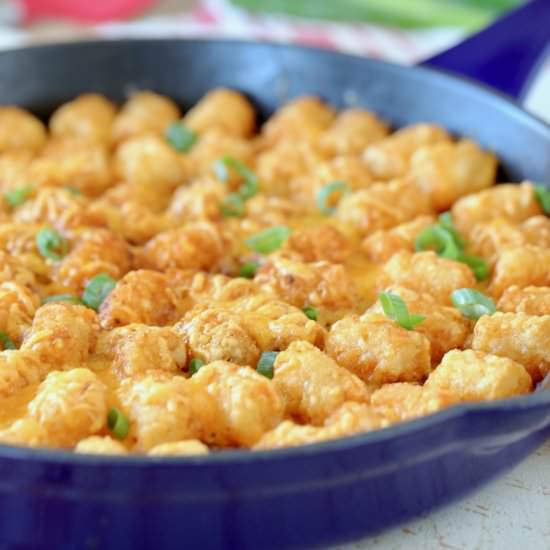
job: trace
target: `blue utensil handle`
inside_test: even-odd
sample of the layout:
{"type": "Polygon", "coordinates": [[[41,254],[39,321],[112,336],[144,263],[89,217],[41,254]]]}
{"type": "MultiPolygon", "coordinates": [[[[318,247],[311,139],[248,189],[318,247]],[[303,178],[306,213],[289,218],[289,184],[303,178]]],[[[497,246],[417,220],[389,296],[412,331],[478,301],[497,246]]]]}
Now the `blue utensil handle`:
{"type": "Polygon", "coordinates": [[[532,0],[525,5],[515,10],[498,20],[492,25],[450,49],[424,61],[424,65],[447,70],[464,75],[491,86],[521,101],[530,84],[532,78],[544,57],[550,43],[550,0],[532,0]]]}

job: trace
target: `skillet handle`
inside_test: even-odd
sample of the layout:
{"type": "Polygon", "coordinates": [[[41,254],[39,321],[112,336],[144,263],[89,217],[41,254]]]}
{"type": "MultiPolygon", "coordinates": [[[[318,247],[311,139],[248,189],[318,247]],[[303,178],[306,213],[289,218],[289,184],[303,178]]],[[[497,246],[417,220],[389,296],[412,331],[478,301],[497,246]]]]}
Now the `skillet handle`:
{"type": "Polygon", "coordinates": [[[550,0],[532,0],[525,5],[515,10],[498,20],[492,25],[450,49],[424,61],[422,64],[461,74],[493,87],[517,99],[522,100],[540,63],[544,58],[543,53],[548,50],[550,42],[550,0]]]}

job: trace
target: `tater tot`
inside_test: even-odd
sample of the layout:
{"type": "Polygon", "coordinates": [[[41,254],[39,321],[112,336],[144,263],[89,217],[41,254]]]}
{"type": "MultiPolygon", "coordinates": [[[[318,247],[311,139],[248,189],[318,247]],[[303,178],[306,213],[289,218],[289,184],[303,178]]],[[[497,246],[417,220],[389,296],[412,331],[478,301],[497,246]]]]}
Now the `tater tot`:
{"type": "Polygon", "coordinates": [[[285,421],[281,423],[273,430],[265,434],[253,449],[262,450],[290,447],[321,442],[387,427],[389,422],[368,405],[352,402],[348,402],[335,411],[326,421],[324,426],[319,427],[310,425],[298,425],[291,421],[285,421]]]}
{"type": "Polygon", "coordinates": [[[0,330],[7,334],[18,347],[21,342],[24,334],[30,326],[36,311],[40,304],[40,300],[38,296],[26,287],[14,282],[5,282],[0,284],[0,330]]]}
{"type": "Polygon", "coordinates": [[[321,425],[330,414],[346,401],[368,402],[370,392],[362,381],[347,370],[341,367],[332,359],[310,343],[302,341],[296,341],[291,344],[288,349],[278,354],[274,364],[274,376],[273,381],[277,390],[282,397],[285,404],[285,415],[303,423],[321,425]]]}
{"type": "Polygon", "coordinates": [[[502,251],[508,248],[520,247],[526,243],[526,239],[519,225],[502,218],[496,218],[490,221],[478,223],[469,231],[468,238],[468,244],[473,254],[483,257],[492,265],[494,265],[502,251]]]}
{"type": "Polygon", "coordinates": [[[506,249],[501,253],[495,265],[493,278],[490,287],[491,291],[495,297],[499,298],[508,287],[515,285],[519,287],[538,286],[550,286],[550,249],[546,249],[530,245],[506,249]]]}
{"type": "Polygon", "coordinates": [[[8,192],[26,188],[29,184],[29,169],[33,156],[29,151],[16,151],[14,152],[8,152],[0,154],[0,190],[3,194],[8,192]]]}
{"type": "Polygon", "coordinates": [[[304,212],[302,205],[285,198],[266,195],[262,194],[258,194],[246,202],[246,217],[253,221],[261,223],[267,226],[287,225],[291,219],[295,219],[304,212]]]}
{"type": "Polygon", "coordinates": [[[538,216],[534,216],[529,218],[520,224],[520,228],[525,238],[527,243],[546,248],[550,248],[550,219],[544,215],[540,215],[538,216]]]}
{"type": "Polygon", "coordinates": [[[283,403],[275,388],[274,383],[248,367],[242,367],[222,361],[216,361],[202,367],[191,379],[192,384],[208,394],[215,402],[214,423],[204,427],[209,443],[218,446],[237,446],[248,447],[254,445],[264,433],[275,427],[282,420],[283,403]]]}
{"type": "MultiPolygon", "coordinates": [[[[346,156],[339,156],[325,162],[315,164],[306,171],[290,181],[289,195],[294,199],[308,204],[318,210],[318,200],[323,188],[328,184],[336,181],[344,183],[352,191],[369,188],[374,181],[366,165],[359,157],[348,155],[346,156]]],[[[335,192],[334,199],[339,198],[340,194],[335,192]]],[[[327,207],[333,206],[329,200],[327,207]]]]}
{"type": "Polygon", "coordinates": [[[36,286],[36,281],[34,273],[24,265],[16,255],[10,254],[0,250],[0,283],[14,283],[33,290],[36,286]]]}
{"type": "Polygon", "coordinates": [[[324,346],[325,330],[316,322],[308,318],[303,311],[287,303],[265,295],[257,294],[240,299],[231,305],[231,309],[242,314],[242,322],[261,347],[262,351],[285,350],[293,341],[302,340],[320,347],[324,346]]]}
{"type": "Polygon", "coordinates": [[[191,268],[198,270],[207,270],[212,269],[218,265],[222,258],[228,251],[228,243],[220,227],[208,222],[194,222],[180,228],[162,232],[146,243],[139,263],[143,267],[160,270],[172,268],[184,269],[191,268]]]}
{"type": "Polygon", "coordinates": [[[20,390],[34,383],[42,381],[53,367],[51,364],[43,362],[38,353],[27,350],[6,350],[0,352],[0,397],[8,397],[15,394],[20,390]]]}
{"type": "MultiPolygon", "coordinates": [[[[292,182],[296,178],[303,179],[306,174],[316,171],[318,166],[327,160],[316,144],[305,141],[282,140],[273,147],[261,152],[257,157],[256,164],[256,169],[263,191],[278,196],[288,196],[296,194],[296,185],[292,182]]],[[[305,186],[310,182],[314,183],[316,179],[313,174],[311,178],[307,178],[305,186]]]]}
{"type": "Polygon", "coordinates": [[[532,387],[531,379],[525,367],[509,358],[471,350],[460,351],[454,350],[447,353],[440,364],[433,372],[426,383],[427,388],[437,388],[448,392],[458,401],[489,401],[517,396],[528,393],[532,387]]]}
{"type": "Polygon", "coordinates": [[[475,325],[472,343],[472,348],[479,351],[509,358],[519,363],[525,367],[535,382],[543,378],[550,369],[550,349],[541,343],[550,341],[550,315],[536,316],[523,313],[496,313],[490,316],[482,316],[475,325]]]}
{"type": "MultiPolygon", "coordinates": [[[[241,162],[250,169],[254,169],[254,150],[251,142],[238,137],[229,135],[218,130],[213,129],[202,134],[187,156],[188,160],[187,167],[190,178],[209,175],[215,176],[214,168],[216,161],[226,156],[231,157],[241,162]]],[[[229,175],[229,181],[232,185],[238,181],[238,177],[232,171],[229,175]]]]}
{"type": "Polygon", "coordinates": [[[313,140],[318,140],[321,136],[322,132],[328,128],[335,119],[336,114],[333,108],[317,97],[309,96],[303,96],[292,100],[280,108],[264,125],[262,129],[262,136],[266,145],[275,143],[282,140],[291,140],[295,142],[313,140]]]}
{"type": "Polygon", "coordinates": [[[148,455],[151,456],[186,456],[205,455],[209,454],[209,448],[198,440],[185,440],[183,441],[179,441],[160,444],[149,450],[148,455]]]}
{"type": "Polygon", "coordinates": [[[114,158],[114,165],[115,175],[123,181],[138,186],[153,187],[160,196],[157,203],[166,197],[180,185],[186,182],[188,175],[186,158],[172,148],[162,139],[156,136],[146,135],[129,139],[117,148],[114,158]]]}
{"type": "Polygon", "coordinates": [[[271,257],[259,270],[254,280],[257,284],[268,292],[272,292],[287,302],[298,307],[304,307],[308,305],[339,309],[350,308],[356,299],[356,292],[353,282],[342,265],[325,262],[304,263],[279,257],[271,257]]]}
{"type": "Polygon", "coordinates": [[[401,224],[389,229],[376,231],[364,239],[362,243],[362,248],[372,262],[384,262],[400,250],[406,250],[413,253],[415,249],[415,239],[424,229],[435,223],[435,217],[430,215],[424,215],[413,219],[412,221],[401,224]]]}
{"type": "Polygon", "coordinates": [[[434,251],[428,251],[416,253],[411,253],[407,251],[400,251],[394,255],[384,266],[380,279],[380,287],[396,285],[408,288],[418,293],[428,293],[438,302],[442,304],[451,304],[450,296],[453,291],[462,288],[471,288],[476,286],[476,279],[470,268],[465,264],[437,256],[434,251]]]}
{"type": "Polygon", "coordinates": [[[99,312],[100,321],[103,328],[110,329],[135,323],[161,326],[171,324],[178,320],[182,313],[183,306],[168,277],[163,273],[147,270],[138,270],[127,273],[117,284],[101,305],[99,312]]]}
{"type": "Polygon", "coordinates": [[[28,405],[29,416],[39,422],[45,430],[49,444],[58,447],[72,448],[79,440],[99,432],[106,424],[107,416],[107,388],[97,377],[93,372],[85,368],[77,368],[66,372],[51,372],[40,386],[36,396],[28,405]]]}
{"type": "Polygon", "coordinates": [[[411,158],[411,168],[409,174],[422,191],[428,195],[435,209],[439,211],[447,210],[458,199],[467,194],[473,193],[494,185],[496,180],[497,158],[492,154],[484,151],[470,140],[462,140],[456,143],[443,142],[418,149],[411,158]]]}
{"type": "Polygon", "coordinates": [[[89,280],[100,273],[105,273],[116,279],[120,278],[131,269],[131,255],[129,245],[122,239],[107,229],[87,229],[77,236],[76,243],[68,255],[57,266],[56,279],[62,286],[74,289],[79,293],[83,290],[89,280]]]}
{"type": "MultiPolygon", "coordinates": [[[[131,424],[130,441],[135,440],[136,451],[147,451],[160,444],[189,439],[195,439],[200,432],[197,417],[193,410],[196,390],[185,378],[162,371],[157,370],[138,376],[124,379],[117,390],[117,394],[125,411],[128,415],[131,424]]],[[[205,401],[201,404],[206,407],[205,401]]]]}
{"type": "Polygon", "coordinates": [[[354,315],[348,316],[338,321],[331,327],[326,342],[325,351],[341,366],[352,372],[366,383],[378,385],[393,382],[422,382],[431,371],[430,348],[430,341],[422,334],[402,328],[395,322],[381,315],[370,313],[360,317],[354,315]]]}
{"type": "MultiPolygon", "coordinates": [[[[438,363],[445,353],[451,349],[463,347],[467,338],[471,331],[470,323],[456,308],[440,304],[428,293],[418,293],[405,287],[391,287],[383,290],[399,296],[405,303],[409,312],[422,315],[426,318],[415,327],[416,331],[426,336],[430,342],[432,363],[438,363]]],[[[383,307],[378,300],[367,312],[367,317],[372,313],[383,314],[383,307]]]]}
{"type": "Polygon", "coordinates": [[[79,441],[74,449],[75,452],[81,454],[106,455],[124,455],[129,454],[122,443],[109,436],[91,436],[79,441]]]}
{"type": "Polygon", "coordinates": [[[55,186],[55,187],[68,186],[76,189],[83,194],[91,196],[98,196],[108,188],[112,182],[111,166],[106,148],[102,144],[90,143],[77,140],[64,138],[49,141],[41,155],[33,160],[29,167],[28,176],[31,181],[42,187],[55,186]]]}
{"type": "Polygon", "coordinates": [[[349,257],[352,252],[352,245],[348,238],[338,229],[330,225],[317,225],[319,226],[294,231],[286,242],[283,248],[283,252],[288,251],[292,257],[305,262],[325,261],[335,263],[342,263],[349,257]]]}
{"type": "Polygon", "coordinates": [[[411,157],[420,147],[440,143],[450,142],[451,138],[447,132],[439,126],[427,124],[415,124],[399,130],[382,140],[369,145],[363,153],[363,158],[372,174],[377,178],[387,180],[404,176],[409,169],[411,157]]]}
{"type": "Polygon", "coordinates": [[[179,107],[170,99],[166,97],[150,91],[140,91],[132,94],[115,118],[112,130],[112,139],[116,142],[120,142],[133,137],[145,134],[151,134],[163,136],[169,124],[179,119],[180,115],[179,107]]]}
{"type": "Polygon", "coordinates": [[[196,132],[201,133],[213,129],[219,130],[229,135],[246,138],[251,136],[255,128],[255,112],[253,106],[244,95],[236,91],[225,88],[218,88],[211,91],[205,96],[191,109],[184,115],[183,124],[196,132]]]}
{"type": "Polygon", "coordinates": [[[47,187],[38,190],[35,195],[19,207],[13,214],[13,220],[18,223],[29,224],[42,224],[51,226],[63,232],[85,226],[104,226],[106,221],[100,212],[91,211],[89,202],[84,196],[76,196],[68,190],[63,188],[47,187]]]}
{"type": "Polygon", "coordinates": [[[0,443],[11,445],[31,447],[44,447],[48,446],[48,435],[45,428],[35,419],[26,417],[17,420],[9,427],[0,431],[0,443]]]}
{"type": "Polygon", "coordinates": [[[411,220],[419,216],[433,213],[428,197],[412,182],[405,180],[396,180],[388,183],[376,184],[365,190],[359,190],[344,196],[339,202],[335,216],[342,222],[352,226],[364,236],[377,230],[387,229],[411,220]]]}
{"type": "Polygon", "coordinates": [[[81,139],[88,142],[110,144],[112,127],[116,112],[113,103],[100,94],[89,93],[81,95],[75,99],[62,105],[53,114],[49,122],[49,127],[52,135],[56,137],[67,137],[81,139]]]}
{"type": "Polygon", "coordinates": [[[65,302],[53,302],[44,305],[38,309],[34,317],[30,331],[25,336],[21,349],[37,353],[42,361],[47,364],[54,364],[57,368],[78,365],[86,361],[96,344],[99,328],[96,312],[84,306],[70,304],[65,302]]]}
{"type": "Polygon", "coordinates": [[[261,351],[257,341],[247,329],[239,314],[223,308],[205,305],[197,307],[189,312],[174,328],[176,332],[182,335],[188,346],[190,355],[203,360],[207,363],[218,360],[228,361],[240,365],[256,366],[261,351]]]}
{"type": "Polygon", "coordinates": [[[0,153],[15,151],[27,151],[31,153],[37,153],[44,145],[46,141],[46,129],[43,123],[37,118],[30,113],[16,106],[0,106],[0,153]]]}
{"type": "Polygon", "coordinates": [[[506,289],[498,301],[497,305],[497,309],[502,312],[523,313],[530,315],[550,315],[550,287],[539,287],[531,286],[523,288],[513,285],[506,289]]]}
{"type": "Polygon", "coordinates": [[[333,156],[350,154],[353,155],[358,155],[368,146],[381,140],[387,136],[389,132],[388,125],[372,112],[356,108],[351,108],[340,112],[332,124],[323,135],[321,139],[321,147],[333,156]]]}
{"type": "Polygon", "coordinates": [[[228,192],[227,187],[217,180],[210,176],[205,176],[196,180],[190,185],[179,186],[173,195],[168,209],[171,216],[178,220],[183,222],[196,221],[219,221],[222,217],[222,203],[228,192]]]}
{"type": "Polygon", "coordinates": [[[133,324],[115,329],[100,335],[95,351],[99,355],[112,360],[112,365],[115,372],[120,378],[128,377],[144,373],[150,370],[161,370],[176,373],[182,370],[185,366],[187,357],[186,346],[183,338],[169,327],[152,327],[141,324],[133,324]]]}
{"type": "Polygon", "coordinates": [[[435,386],[424,386],[408,383],[393,383],[384,385],[372,394],[370,402],[371,406],[384,417],[395,423],[420,417],[437,412],[456,403],[455,395],[446,390],[435,386]]]}
{"type": "Polygon", "coordinates": [[[503,218],[516,223],[522,222],[530,217],[541,214],[542,210],[535,196],[533,185],[527,181],[519,185],[515,184],[501,184],[461,198],[452,207],[453,221],[460,231],[468,232],[476,223],[489,221],[496,218],[503,218]]]}

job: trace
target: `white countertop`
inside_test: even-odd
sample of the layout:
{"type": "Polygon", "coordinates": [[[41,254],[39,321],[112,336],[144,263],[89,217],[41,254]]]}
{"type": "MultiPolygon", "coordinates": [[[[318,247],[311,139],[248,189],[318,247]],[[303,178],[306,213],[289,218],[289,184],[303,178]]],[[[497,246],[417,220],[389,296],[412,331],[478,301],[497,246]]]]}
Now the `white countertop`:
{"type": "Polygon", "coordinates": [[[550,440],[541,448],[506,475],[465,499],[422,518],[392,529],[381,535],[352,544],[338,547],[334,550],[518,550],[546,550],[550,548],[550,440]]]}

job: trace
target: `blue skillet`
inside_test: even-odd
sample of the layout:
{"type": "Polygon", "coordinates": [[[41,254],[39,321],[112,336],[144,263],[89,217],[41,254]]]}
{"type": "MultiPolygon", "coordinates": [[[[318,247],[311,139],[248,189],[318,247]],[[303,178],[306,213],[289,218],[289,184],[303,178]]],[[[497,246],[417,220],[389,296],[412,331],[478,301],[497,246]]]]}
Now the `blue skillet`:
{"type": "MultiPolygon", "coordinates": [[[[550,436],[550,392],[538,391],[529,396],[500,402],[462,405],[428,417],[380,431],[306,447],[268,452],[231,451],[195,458],[102,457],[0,446],[0,548],[21,550],[82,549],[142,550],[255,549],[309,548],[348,541],[372,534],[462,497],[517,464],[550,436]]],[[[420,121],[435,121],[459,135],[467,135],[498,154],[502,162],[502,178],[518,181],[526,178],[550,183],[550,128],[520,108],[511,98],[521,98],[534,66],[550,39],[550,0],[534,0],[473,38],[427,62],[424,67],[408,68],[377,61],[311,49],[245,42],[168,40],[111,41],[47,46],[0,53],[0,103],[17,103],[46,117],[57,105],[91,89],[120,100],[130,88],[155,89],[189,107],[211,88],[222,85],[241,89],[254,100],[262,117],[269,115],[284,101],[300,94],[318,94],[341,108],[351,101],[375,111],[398,127],[420,121]],[[446,71],[456,71],[502,90],[507,96],[446,71]]]]}

